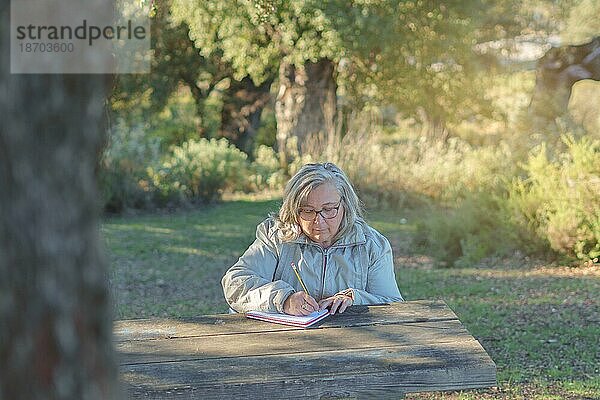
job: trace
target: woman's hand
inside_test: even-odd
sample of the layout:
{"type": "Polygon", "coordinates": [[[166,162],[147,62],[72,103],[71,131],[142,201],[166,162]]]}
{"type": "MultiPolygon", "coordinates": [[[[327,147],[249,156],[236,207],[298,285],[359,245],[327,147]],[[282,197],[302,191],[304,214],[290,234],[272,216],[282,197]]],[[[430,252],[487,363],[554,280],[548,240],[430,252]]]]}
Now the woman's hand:
{"type": "Polygon", "coordinates": [[[295,292],[287,298],[284,302],[283,308],[285,313],[290,315],[303,316],[308,315],[315,311],[319,310],[319,305],[314,298],[305,292],[295,292]]]}
{"type": "Polygon", "coordinates": [[[349,296],[342,294],[336,294],[336,295],[323,299],[319,303],[320,310],[329,307],[329,311],[331,315],[335,314],[336,312],[343,313],[347,308],[353,304],[353,299],[349,296]]]}

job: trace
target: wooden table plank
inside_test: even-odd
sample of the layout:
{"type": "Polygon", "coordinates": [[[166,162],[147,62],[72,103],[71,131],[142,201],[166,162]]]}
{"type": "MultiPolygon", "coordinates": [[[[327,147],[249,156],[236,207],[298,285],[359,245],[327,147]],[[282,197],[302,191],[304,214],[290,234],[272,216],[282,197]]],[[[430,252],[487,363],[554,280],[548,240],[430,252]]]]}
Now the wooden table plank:
{"type": "Polygon", "coordinates": [[[495,367],[476,341],[472,339],[468,341],[448,343],[441,347],[418,345],[409,347],[338,351],[327,352],[325,356],[321,353],[245,357],[175,362],[162,364],[159,370],[151,364],[143,364],[122,366],[122,374],[130,386],[130,392],[141,398],[168,398],[168,391],[179,395],[187,393],[203,393],[202,398],[231,398],[235,396],[250,397],[260,394],[261,398],[296,398],[309,397],[316,398],[328,394],[370,394],[387,395],[414,392],[463,389],[494,386],[496,382],[495,367]],[[261,366],[269,365],[268,371],[261,366]]]}
{"type": "Polygon", "coordinates": [[[229,357],[319,352],[342,350],[377,348],[393,345],[398,346],[407,346],[424,343],[441,343],[472,339],[470,335],[458,321],[427,322],[395,325],[363,326],[340,328],[317,329],[302,331],[282,331],[251,333],[240,335],[208,336],[199,337],[122,342],[117,343],[117,349],[121,357],[120,364],[131,364],[149,362],[163,362],[187,360],[200,358],[207,359],[229,357]]]}
{"type": "MultiPolygon", "coordinates": [[[[283,330],[294,330],[301,329],[288,326],[268,323],[260,323],[246,318],[240,314],[219,314],[183,319],[143,319],[115,321],[114,326],[115,341],[121,341],[142,340],[164,338],[178,338],[199,336],[222,335],[253,332],[267,332],[283,330]]],[[[445,320],[458,320],[457,316],[443,301],[413,301],[402,303],[402,313],[398,312],[393,305],[373,306],[352,306],[345,313],[338,315],[334,318],[326,318],[318,327],[358,326],[380,324],[445,320]]]]}
{"type": "Polygon", "coordinates": [[[449,307],[438,301],[418,301],[383,306],[353,307],[343,314],[329,317],[315,329],[302,329],[247,319],[242,315],[218,315],[182,320],[132,320],[115,322],[116,345],[121,357],[121,376],[132,398],[157,399],[216,398],[331,398],[333,394],[369,398],[400,398],[406,392],[462,389],[494,386],[496,382],[496,366],[478,342],[469,334],[449,307]]]}

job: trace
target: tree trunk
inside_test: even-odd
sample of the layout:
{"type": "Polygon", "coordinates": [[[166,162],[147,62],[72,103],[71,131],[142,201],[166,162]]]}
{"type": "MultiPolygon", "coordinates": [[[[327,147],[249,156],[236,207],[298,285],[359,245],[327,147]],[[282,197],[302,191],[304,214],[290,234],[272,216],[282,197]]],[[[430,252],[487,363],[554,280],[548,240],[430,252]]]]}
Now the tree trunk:
{"type": "Polygon", "coordinates": [[[302,68],[283,63],[280,66],[279,76],[280,86],[275,106],[277,123],[277,142],[282,164],[287,166],[287,149],[290,139],[297,138],[298,151],[303,143],[312,135],[321,133],[330,136],[335,135],[335,120],[337,104],[336,99],[336,91],[337,87],[334,77],[334,65],[331,60],[323,59],[315,63],[307,62],[302,68]]]}
{"type": "Polygon", "coordinates": [[[566,113],[573,85],[580,80],[589,79],[600,81],[600,36],[588,43],[576,46],[563,46],[550,49],[538,62],[536,73],[536,83],[530,106],[530,112],[535,116],[551,122],[557,117],[566,113]]]}
{"type": "Polygon", "coordinates": [[[417,107],[417,113],[418,117],[421,123],[421,136],[426,137],[429,141],[436,142],[447,142],[450,136],[450,133],[445,123],[441,117],[433,117],[429,115],[423,107],[417,107]]]}
{"type": "Polygon", "coordinates": [[[221,114],[221,121],[220,136],[226,137],[240,149],[249,154],[252,152],[255,137],[260,126],[260,118],[263,110],[270,99],[270,88],[273,80],[268,80],[257,87],[249,77],[245,77],[241,81],[231,80],[230,87],[225,92],[223,99],[223,106],[221,114]]]}
{"type": "Polygon", "coordinates": [[[0,113],[2,120],[0,127],[0,399],[118,399],[117,370],[112,347],[112,324],[106,261],[101,250],[98,225],[100,205],[95,178],[95,171],[104,137],[102,125],[104,99],[110,85],[106,75],[9,75],[9,12],[8,1],[0,4],[0,60],[0,113]]]}

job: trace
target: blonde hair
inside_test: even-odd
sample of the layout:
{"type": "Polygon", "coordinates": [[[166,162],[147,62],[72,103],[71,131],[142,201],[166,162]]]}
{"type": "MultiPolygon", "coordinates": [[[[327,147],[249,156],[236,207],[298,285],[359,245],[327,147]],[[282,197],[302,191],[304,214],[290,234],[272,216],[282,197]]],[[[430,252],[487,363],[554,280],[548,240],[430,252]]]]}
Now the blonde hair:
{"type": "Polygon", "coordinates": [[[338,231],[332,239],[333,242],[348,233],[357,221],[363,221],[362,205],[352,185],[343,171],[333,163],[326,162],[324,163],[312,163],[306,164],[290,179],[285,187],[282,206],[274,217],[280,240],[287,241],[297,239],[302,232],[298,220],[298,210],[313,189],[324,184],[330,183],[336,188],[341,199],[341,204],[344,210],[343,217],[338,231]]]}

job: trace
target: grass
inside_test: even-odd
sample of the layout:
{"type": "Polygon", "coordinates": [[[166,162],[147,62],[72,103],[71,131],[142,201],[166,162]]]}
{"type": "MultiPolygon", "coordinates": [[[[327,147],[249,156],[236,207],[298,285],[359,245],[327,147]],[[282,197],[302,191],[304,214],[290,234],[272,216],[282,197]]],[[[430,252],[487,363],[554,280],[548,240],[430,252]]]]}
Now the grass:
{"type": "MultiPolygon", "coordinates": [[[[600,273],[597,266],[576,268],[543,266],[521,256],[511,260],[491,260],[466,268],[437,268],[432,257],[412,252],[411,239],[421,212],[413,210],[404,212],[379,211],[368,214],[368,220],[390,239],[394,248],[399,286],[406,299],[443,299],[453,309],[470,332],[481,342],[498,366],[499,388],[481,391],[410,395],[411,399],[600,399],[600,311],[597,303],[600,290],[600,273]]],[[[115,319],[151,316],[183,317],[227,311],[227,307],[222,296],[220,277],[253,240],[255,227],[269,212],[277,209],[278,201],[238,199],[198,210],[180,211],[170,214],[119,217],[107,219],[102,228],[111,263],[111,283],[115,301],[115,319]]]]}
{"type": "Polygon", "coordinates": [[[115,316],[119,319],[152,316],[189,316],[226,311],[227,307],[221,293],[220,279],[228,267],[233,264],[252,240],[256,226],[268,212],[278,209],[275,200],[253,201],[241,200],[212,206],[205,210],[181,211],[173,214],[153,215],[107,219],[103,225],[102,231],[110,257],[111,267],[111,285],[116,305],[115,316]]]}

